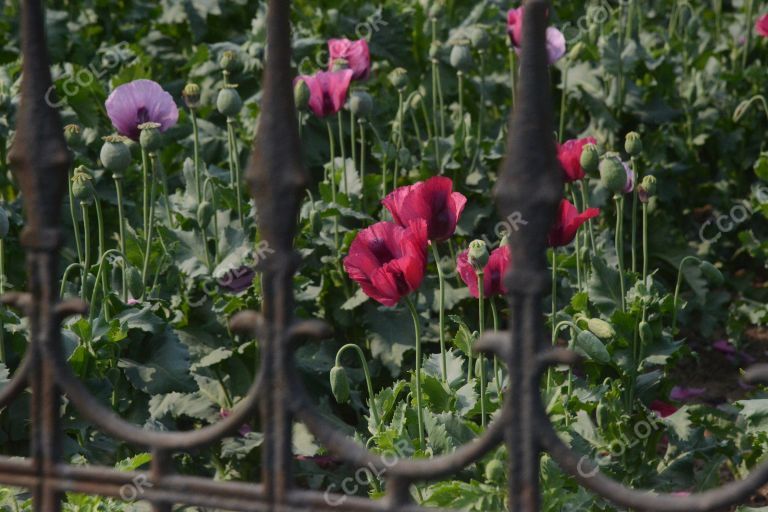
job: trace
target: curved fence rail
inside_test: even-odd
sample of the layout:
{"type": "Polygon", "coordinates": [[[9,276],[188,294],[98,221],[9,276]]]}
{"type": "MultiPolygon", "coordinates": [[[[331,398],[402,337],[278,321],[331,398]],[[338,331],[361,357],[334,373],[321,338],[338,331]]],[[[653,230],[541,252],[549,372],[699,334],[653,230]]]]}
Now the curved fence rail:
{"type": "Polygon", "coordinates": [[[458,472],[504,442],[509,455],[508,509],[517,512],[539,511],[539,458],[544,449],[586,487],[622,506],[651,511],[716,511],[745,499],[768,480],[768,464],[757,469],[748,479],[699,495],[681,498],[627,489],[587,466],[557,437],[540,403],[539,380],[550,365],[575,364],[578,357],[566,350],[545,348],[541,304],[549,280],[546,264],[546,238],[562,193],[561,175],[555,156],[545,37],[548,9],[547,0],[527,0],[517,108],[512,118],[508,148],[495,192],[502,217],[518,211],[530,222],[509,238],[515,270],[507,277],[511,332],[489,334],[478,343],[478,349],[494,354],[508,364],[510,383],[502,413],[480,438],[448,455],[430,460],[401,460],[391,463],[336,431],[315,408],[296,376],[292,353],[301,340],[328,337],[329,327],[320,321],[298,321],[293,318],[292,278],[299,261],[292,248],[301,197],[308,181],[302,162],[292,89],[290,14],[289,0],[269,0],[268,56],[264,78],[261,119],[247,177],[258,206],[261,237],[275,250],[262,265],[264,300],[263,312],[244,312],[232,319],[232,330],[249,333],[263,342],[261,369],[248,395],[228,418],[204,429],[183,433],[150,432],[129,424],[101,404],[71,372],[63,355],[60,328],[64,316],[84,313],[87,307],[79,301],[58,301],[57,290],[59,252],[62,241],[60,210],[70,161],[57,112],[44,100],[51,83],[41,0],[22,1],[23,74],[22,97],[15,140],[9,159],[24,197],[26,223],[21,240],[27,254],[29,291],[3,296],[3,303],[19,308],[29,318],[30,342],[27,354],[12,381],[0,392],[0,406],[6,406],[27,388],[31,389],[31,451],[28,459],[0,458],[0,484],[31,489],[36,511],[60,511],[64,492],[76,492],[120,498],[125,485],[142,486],[140,498],[149,501],[155,511],[171,511],[175,504],[245,511],[424,511],[411,498],[412,483],[438,479],[458,472]],[[292,485],[292,425],[300,420],[326,448],[344,461],[385,471],[386,498],[376,501],[359,498],[329,499],[327,494],[297,489],[292,485]],[[259,414],[263,431],[261,483],[221,482],[175,474],[170,463],[173,453],[200,447],[234,433],[247,418],[259,414]],[[149,448],[153,456],[149,473],[121,472],[109,468],[69,466],[61,460],[60,445],[64,436],[59,424],[60,406],[64,395],[92,425],[124,441],[149,448]]]}

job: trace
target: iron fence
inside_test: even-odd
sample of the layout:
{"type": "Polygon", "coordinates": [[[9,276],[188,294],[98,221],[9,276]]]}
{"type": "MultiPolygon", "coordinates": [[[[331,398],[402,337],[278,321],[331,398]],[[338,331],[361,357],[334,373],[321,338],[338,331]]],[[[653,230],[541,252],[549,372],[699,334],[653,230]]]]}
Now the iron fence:
{"type": "MultiPolygon", "coordinates": [[[[768,480],[768,464],[762,465],[746,479],[699,495],[681,498],[628,489],[587,465],[556,436],[540,400],[539,381],[548,366],[577,364],[577,356],[568,350],[547,348],[541,304],[549,282],[546,260],[546,237],[562,194],[561,174],[555,156],[545,36],[548,1],[527,0],[517,108],[512,116],[507,155],[501,167],[495,193],[502,218],[518,211],[529,221],[525,228],[511,233],[509,241],[515,268],[507,277],[510,332],[487,334],[476,347],[505,361],[510,377],[503,411],[482,436],[450,454],[433,459],[386,461],[340,433],[318,413],[296,375],[292,352],[301,341],[328,337],[330,328],[322,322],[293,319],[292,279],[299,261],[292,248],[300,202],[309,178],[302,164],[292,87],[290,17],[290,0],[269,0],[268,55],[264,77],[261,119],[247,175],[259,212],[259,232],[273,250],[261,265],[264,300],[262,312],[244,312],[232,319],[232,328],[262,341],[262,360],[259,375],[246,397],[227,419],[197,431],[168,433],[145,430],[127,423],[93,397],[68,367],[62,348],[60,326],[65,316],[84,313],[87,306],[78,300],[60,302],[57,295],[59,251],[62,241],[60,210],[70,162],[58,113],[44,100],[52,83],[47,54],[42,0],[22,0],[23,75],[21,104],[10,162],[24,199],[26,224],[20,239],[26,251],[29,291],[5,295],[1,302],[19,308],[29,319],[30,341],[26,356],[12,380],[0,392],[0,406],[5,407],[27,389],[31,390],[31,451],[26,459],[0,457],[0,483],[31,490],[35,510],[49,512],[61,510],[64,491],[120,498],[123,487],[143,483],[141,496],[158,512],[185,505],[244,511],[425,511],[412,500],[411,484],[443,478],[460,471],[503,442],[509,454],[508,508],[516,512],[534,512],[540,510],[539,478],[540,456],[545,451],[584,486],[623,507],[651,511],[715,511],[744,500],[768,480]],[[386,482],[386,498],[375,501],[357,497],[331,501],[322,493],[295,488],[292,477],[292,425],[302,421],[323,446],[342,460],[382,472],[386,482]],[[173,473],[172,454],[200,448],[234,434],[245,421],[259,413],[264,436],[261,483],[221,482],[173,473]],[[60,406],[64,395],[92,425],[121,440],[151,449],[152,461],[149,473],[124,472],[102,467],[77,467],[66,464],[61,456],[60,406]]],[[[748,374],[754,382],[768,376],[767,367],[754,367],[748,374]]]]}

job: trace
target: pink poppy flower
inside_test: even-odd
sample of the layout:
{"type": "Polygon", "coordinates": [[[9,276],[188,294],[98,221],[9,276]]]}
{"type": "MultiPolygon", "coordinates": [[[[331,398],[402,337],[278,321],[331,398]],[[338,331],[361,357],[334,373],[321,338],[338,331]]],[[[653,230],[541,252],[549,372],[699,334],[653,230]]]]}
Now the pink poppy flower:
{"type": "MultiPolygon", "coordinates": [[[[566,52],[566,41],[563,33],[554,27],[548,27],[546,31],[546,45],[550,64],[553,64],[562,58],[566,52]]],[[[524,12],[524,7],[508,10],[507,30],[511,43],[519,53],[522,42],[524,12]]]]}
{"type": "Polygon", "coordinates": [[[597,144],[595,137],[587,137],[585,138],[569,140],[562,144],[558,149],[558,157],[564,172],[564,180],[567,182],[572,182],[580,180],[584,178],[586,174],[580,162],[584,146],[588,144],[597,144]]]}
{"type": "Polygon", "coordinates": [[[548,241],[549,247],[559,247],[569,245],[574,239],[579,227],[590,219],[598,216],[601,211],[597,208],[589,208],[580,214],[576,207],[566,199],[563,199],[560,204],[557,218],[549,233],[548,241]]]}
{"type": "Polygon", "coordinates": [[[394,222],[402,226],[406,226],[414,219],[424,219],[427,225],[429,241],[442,241],[448,239],[454,234],[458,221],[467,201],[466,197],[461,193],[453,191],[453,184],[450,178],[437,176],[410,186],[399,187],[382,200],[382,204],[387,208],[392,215],[394,222]]]}
{"type": "Polygon", "coordinates": [[[756,31],[760,36],[764,37],[768,37],[768,14],[765,14],[758,19],[755,27],[756,31]]]}
{"type": "Polygon", "coordinates": [[[329,57],[329,71],[333,69],[334,62],[339,59],[343,59],[347,61],[349,67],[353,72],[353,80],[366,80],[369,78],[371,65],[368,43],[365,39],[361,39],[354,41],[347,39],[332,39],[328,41],[329,57]]]}
{"type": "Polygon", "coordinates": [[[379,222],[359,232],[350,247],[349,253],[344,259],[343,265],[352,280],[356,281],[368,296],[388,307],[396,305],[401,299],[419,288],[425,274],[427,259],[427,225],[424,219],[410,221],[408,227],[402,227],[390,222],[379,222]]]}
{"type": "Polygon", "coordinates": [[[353,75],[353,71],[349,69],[332,72],[318,72],[313,75],[302,75],[295,80],[303,80],[307,85],[310,91],[309,107],[316,116],[323,117],[335,114],[341,110],[345,103],[353,75]]]}
{"type": "Polygon", "coordinates": [[[176,125],[178,120],[178,109],[171,95],[167,92],[157,83],[151,80],[141,79],[121,85],[111,92],[105,103],[107,113],[113,125],[121,135],[125,136],[137,141],[140,133],[138,126],[144,123],[151,122],[160,124],[159,130],[162,132],[176,125]]]}
{"type": "MultiPolygon", "coordinates": [[[[487,263],[483,271],[483,286],[484,296],[488,297],[505,294],[504,277],[510,267],[511,257],[511,252],[508,245],[505,244],[491,252],[487,263]]],[[[465,250],[459,254],[457,261],[457,270],[463,281],[467,286],[472,296],[479,299],[479,293],[477,275],[475,270],[468,260],[468,250],[465,250]]]]}

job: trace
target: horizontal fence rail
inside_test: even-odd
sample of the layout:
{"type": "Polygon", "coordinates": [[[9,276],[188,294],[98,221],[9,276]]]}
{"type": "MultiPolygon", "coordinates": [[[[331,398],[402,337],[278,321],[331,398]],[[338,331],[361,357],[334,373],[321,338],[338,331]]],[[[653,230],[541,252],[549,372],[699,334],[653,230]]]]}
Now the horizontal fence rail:
{"type": "MultiPolygon", "coordinates": [[[[508,509],[517,512],[535,512],[540,509],[539,470],[541,453],[546,451],[581,484],[621,506],[650,511],[715,511],[744,500],[768,480],[768,465],[762,465],[746,479],[703,494],[681,498],[628,489],[587,466],[558,437],[544,411],[539,394],[540,377],[552,365],[576,365],[578,357],[568,350],[546,348],[541,303],[547,288],[546,238],[563,191],[554,145],[545,34],[549,5],[546,0],[527,0],[526,6],[517,107],[511,119],[507,156],[502,165],[495,193],[502,218],[518,211],[528,222],[524,229],[512,232],[509,240],[514,269],[506,278],[510,311],[510,332],[488,334],[477,343],[477,349],[499,357],[508,366],[510,381],[502,412],[480,438],[448,455],[432,459],[386,461],[336,430],[315,408],[297,376],[292,354],[301,342],[329,337],[331,329],[324,322],[293,319],[292,281],[299,260],[293,249],[297,214],[309,178],[302,164],[292,85],[290,7],[289,0],[269,0],[267,53],[260,124],[246,178],[258,206],[260,235],[273,250],[262,264],[264,303],[262,311],[239,313],[231,322],[232,329],[262,341],[261,371],[246,397],[227,419],[197,431],[168,433],[148,431],[127,423],[93,397],[69,368],[62,350],[61,323],[66,316],[85,313],[88,307],[78,300],[58,301],[59,253],[63,239],[59,205],[64,195],[70,160],[57,111],[44,99],[52,83],[44,29],[44,8],[41,0],[22,1],[23,74],[21,103],[10,162],[24,199],[26,223],[21,239],[26,252],[29,291],[4,295],[2,303],[18,308],[28,317],[30,330],[29,348],[13,379],[0,392],[0,407],[5,407],[27,389],[31,390],[31,447],[28,459],[0,457],[0,484],[30,489],[36,511],[60,511],[65,491],[151,502],[154,511],[170,511],[175,504],[243,511],[425,511],[412,500],[411,487],[416,482],[440,479],[455,474],[503,443],[509,454],[508,509]],[[342,461],[383,471],[387,495],[379,501],[301,490],[292,485],[292,428],[296,421],[303,423],[322,445],[342,461]],[[175,474],[170,460],[174,453],[199,448],[234,434],[247,419],[259,414],[263,432],[261,483],[223,482],[175,474]],[[149,472],[121,472],[110,468],[69,466],[62,460],[60,447],[64,436],[59,421],[59,410],[65,396],[92,425],[117,438],[152,450],[149,472]],[[126,496],[125,488],[141,488],[141,494],[126,496]]],[[[763,371],[754,370],[755,379],[764,378],[763,371]]]]}

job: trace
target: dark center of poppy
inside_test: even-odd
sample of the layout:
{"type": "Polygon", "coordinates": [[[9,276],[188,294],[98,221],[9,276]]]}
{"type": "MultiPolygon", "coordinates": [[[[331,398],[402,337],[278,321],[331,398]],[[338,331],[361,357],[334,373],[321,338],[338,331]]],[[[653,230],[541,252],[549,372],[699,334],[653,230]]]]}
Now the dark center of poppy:
{"type": "Polygon", "coordinates": [[[150,119],[148,111],[146,107],[140,107],[137,112],[137,126],[142,124],[145,123],[150,122],[150,119]]]}
{"type": "Polygon", "coordinates": [[[373,254],[382,265],[396,258],[392,253],[384,240],[378,238],[371,241],[370,245],[370,249],[373,254]]]}

